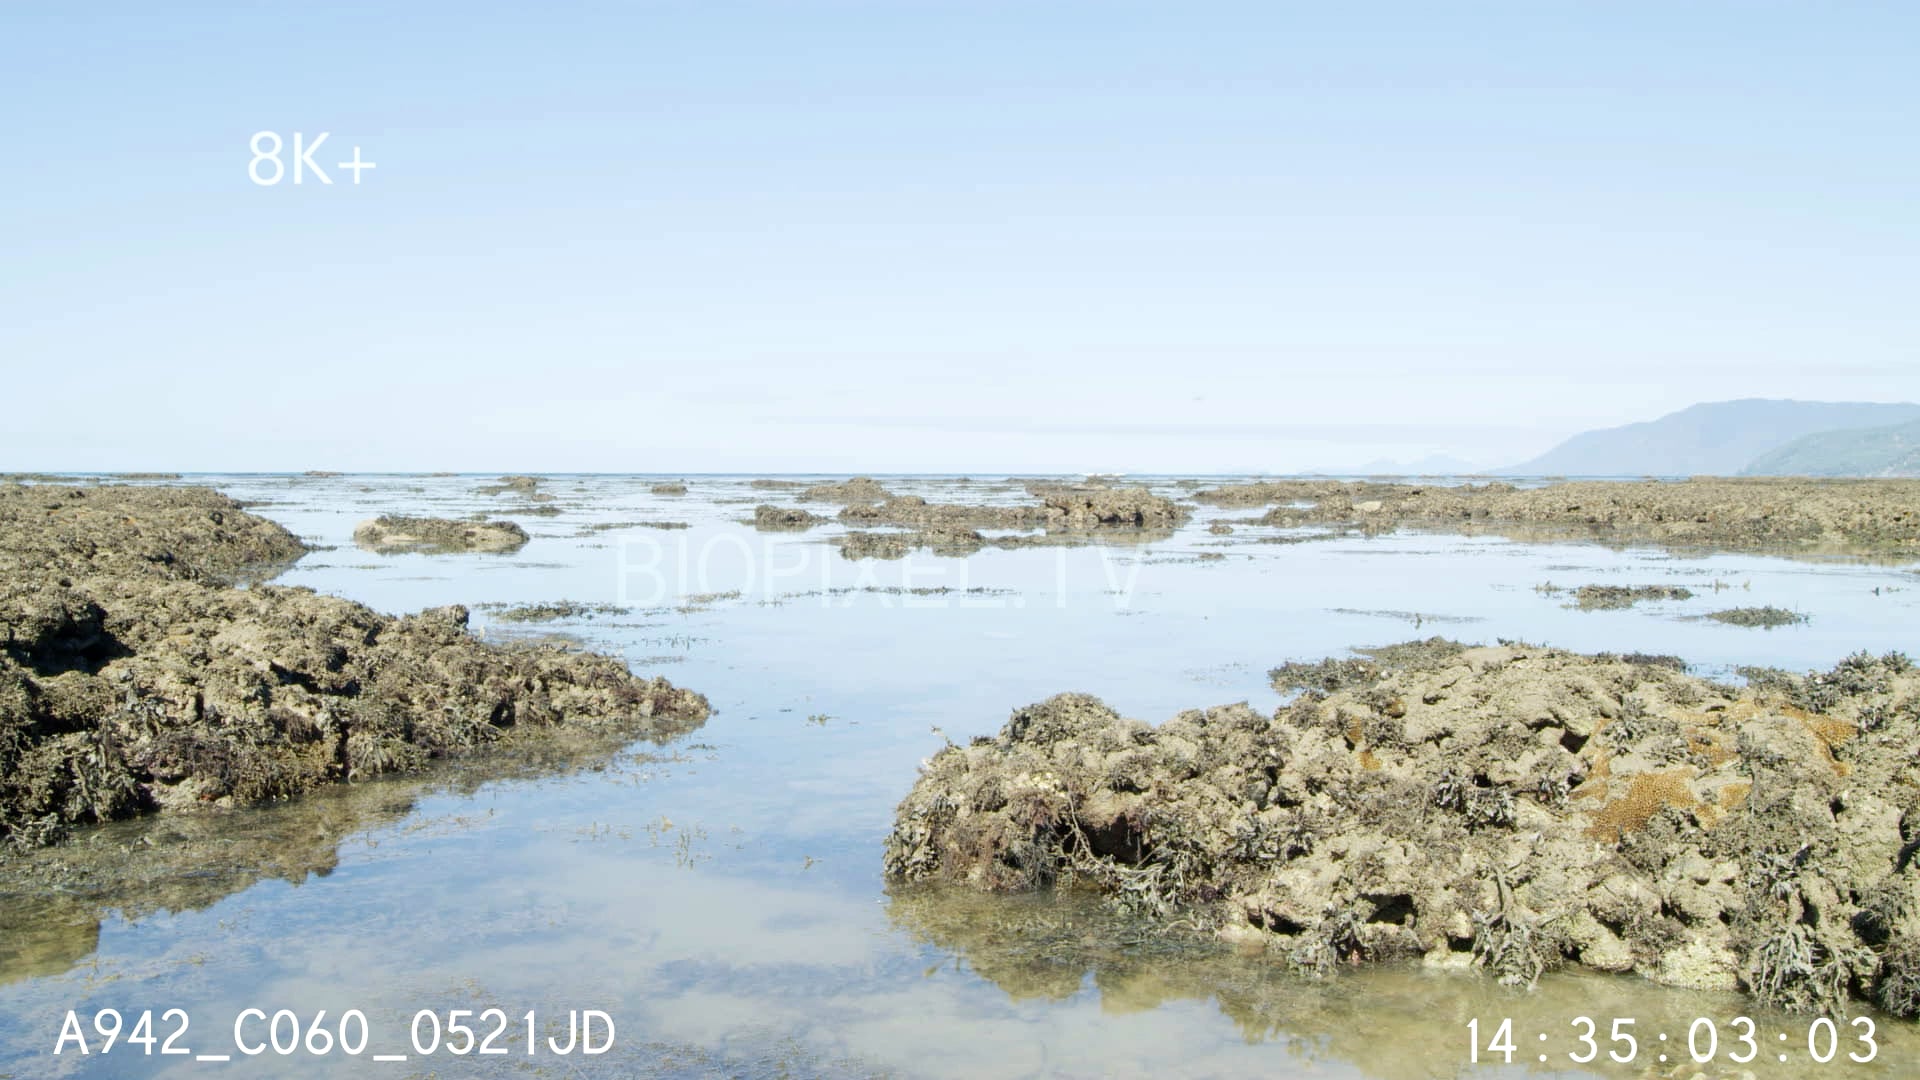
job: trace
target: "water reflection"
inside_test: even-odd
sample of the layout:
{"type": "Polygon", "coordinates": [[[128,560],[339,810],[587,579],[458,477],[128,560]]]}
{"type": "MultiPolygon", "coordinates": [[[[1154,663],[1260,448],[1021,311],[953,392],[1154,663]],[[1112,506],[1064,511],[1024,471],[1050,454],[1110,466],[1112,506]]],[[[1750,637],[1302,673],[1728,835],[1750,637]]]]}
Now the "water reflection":
{"type": "MultiPolygon", "coordinates": [[[[1758,1010],[1742,995],[1668,990],[1635,977],[1568,972],[1549,973],[1533,990],[1510,990],[1477,972],[1406,965],[1351,970],[1327,979],[1292,974],[1279,957],[1236,951],[1198,934],[1181,934],[1107,910],[1095,898],[1065,893],[997,898],[949,887],[896,890],[887,901],[890,919],[915,938],[953,957],[1015,1001],[1068,1001],[1088,992],[1097,996],[1101,1013],[1118,1017],[1146,1013],[1187,1002],[1211,1002],[1249,1044],[1274,1044],[1301,1070],[1328,1070],[1384,1080],[1435,1080],[1477,1071],[1470,1061],[1468,1022],[1478,1020],[1484,1047],[1502,1021],[1512,1021],[1516,1063],[1544,1075],[1740,1076],[1742,1066],[1720,1057],[1718,1064],[1694,1065],[1685,1040],[1697,1019],[1713,1021],[1725,1054],[1737,1054],[1735,1017],[1748,1016],[1768,1042],[1752,1067],[1764,1074],[1782,1047],[1789,1051],[1789,1066],[1809,1067],[1806,1033],[1814,1018],[1758,1010]],[[1615,1018],[1631,1018],[1641,1047],[1634,1064],[1584,1070],[1569,1058],[1585,1052],[1574,1017],[1596,1019],[1603,1044],[1615,1018]]],[[[1852,1065],[1845,1054],[1865,1051],[1842,1021],[1837,1059],[1817,1067],[1822,1077],[1913,1075],[1913,1026],[1871,1011],[1879,1049],[1874,1064],[1852,1065]]],[[[1482,1051],[1486,1071],[1496,1071],[1504,1055],[1482,1051]]],[[[1705,1051],[1704,1027],[1695,1045],[1705,1051]]]]}
{"type": "MultiPolygon", "coordinates": [[[[114,914],[125,920],[205,909],[262,881],[280,880],[297,886],[332,874],[349,842],[368,853],[379,843],[368,835],[378,828],[403,822],[426,796],[470,796],[491,782],[559,777],[585,769],[632,768],[665,759],[647,750],[626,750],[626,736],[570,730],[539,740],[515,741],[512,756],[484,754],[443,763],[427,774],[328,787],[287,803],[135,819],[80,831],[70,843],[0,861],[0,985],[34,977],[60,974],[85,961],[98,945],[102,920],[114,914]]],[[[461,829],[465,820],[457,816],[439,821],[413,823],[425,828],[461,829]]]]}

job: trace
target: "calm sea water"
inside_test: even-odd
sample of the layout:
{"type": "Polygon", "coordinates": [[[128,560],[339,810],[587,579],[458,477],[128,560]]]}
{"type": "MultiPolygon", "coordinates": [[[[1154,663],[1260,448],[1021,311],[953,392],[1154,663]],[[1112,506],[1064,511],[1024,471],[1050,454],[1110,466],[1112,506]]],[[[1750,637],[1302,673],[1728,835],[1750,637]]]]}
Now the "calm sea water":
{"type": "MultiPolygon", "coordinates": [[[[1264,672],[1277,663],[1436,634],[1477,642],[1511,637],[1575,649],[1677,653],[1711,676],[1744,664],[1824,668],[1853,650],[1913,649],[1920,579],[1912,565],[1697,554],[1416,533],[1279,543],[1261,526],[1215,536],[1206,526],[1259,511],[1206,509],[1175,535],[1140,545],[989,550],[970,557],[848,562],[826,541],[839,527],[763,535],[742,522],[758,502],[791,503],[795,491],[751,488],[748,477],[690,477],[688,496],[650,495],[660,476],[548,476],[546,504],[476,491],[490,476],[193,477],[237,496],[320,547],[280,578],[399,613],[433,605],[575,600],[630,609],[556,624],[503,624],[476,606],[473,625],[491,638],[562,633],[709,695],[717,714],[679,742],[509,773],[464,768],[204,822],[134,823],[85,837],[70,858],[110,859],[175,842],[210,852],[203,873],[173,876],[107,913],[60,901],[7,916],[12,945],[0,947],[0,1076],[1228,1076],[1429,1077],[1521,1075],[1688,1076],[1686,1040],[1696,1018],[1714,1022],[1724,1062],[1706,1076],[1920,1076],[1912,1026],[1878,1016],[1876,1063],[1848,1065],[1857,1030],[1842,1019],[1833,1063],[1809,1059],[1807,1018],[1763,1014],[1736,997],[1667,991],[1636,979],[1556,974],[1531,993],[1506,992],[1477,975],[1399,968],[1306,981],[1261,961],[1181,948],[1074,899],[887,894],[879,873],[880,843],[920,761],[945,743],[996,731],[1013,708],[1065,690],[1086,691],[1143,720],[1233,700],[1276,706],[1264,672]],[[535,538],[515,555],[372,555],[351,545],[354,524],[383,512],[464,515],[483,511],[521,521],[535,538]],[[238,1053],[233,1022],[248,1008],[366,1015],[372,1035],[359,1057],[238,1053]],[[192,1026],[177,1045],[234,1058],[221,1064],[122,1046],[52,1055],[68,1009],[137,1016],[182,1009],[192,1026]],[[419,1010],[502,1010],[513,1052],[496,1056],[419,1054],[408,1029],[419,1010]],[[1697,597],[1611,612],[1575,611],[1537,585],[1679,584],[1697,597]],[[611,1016],[613,1048],[596,1056],[525,1055],[525,1014],[564,1043],[569,1009],[611,1016]],[[1572,1065],[1578,1016],[1599,1022],[1632,1017],[1640,1046],[1634,1064],[1572,1065]],[[1707,611],[1762,603],[1806,613],[1806,624],[1762,631],[1697,619],[1707,611]],[[1471,1063],[1467,1022],[1477,1019],[1484,1045],[1504,1018],[1513,1020],[1514,1064],[1471,1063]],[[1741,1015],[1755,1018],[1763,1052],[1748,1066],[1724,1065],[1741,1015]]],[[[1018,485],[886,477],[895,490],[941,499],[1024,501],[1018,485]]]]}

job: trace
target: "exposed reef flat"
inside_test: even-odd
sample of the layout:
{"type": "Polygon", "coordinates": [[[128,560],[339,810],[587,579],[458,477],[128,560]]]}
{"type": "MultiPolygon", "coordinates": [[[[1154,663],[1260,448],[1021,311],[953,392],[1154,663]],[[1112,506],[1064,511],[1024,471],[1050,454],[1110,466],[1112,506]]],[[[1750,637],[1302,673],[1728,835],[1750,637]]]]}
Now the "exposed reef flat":
{"type": "Polygon", "coordinates": [[[1504,482],[1459,486],[1306,480],[1267,481],[1203,489],[1192,494],[1195,501],[1219,506],[1270,507],[1259,523],[1277,526],[1336,524],[1376,529],[1410,525],[1600,539],[1731,550],[1920,554],[1920,480],[1695,479],[1675,482],[1576,481],[1524,489],[1504,482]]]}
{"type": "Polygon", "coordinates": [[[1920,1012],[1920,879],[1907,868],[1920,809],[1920,675],[1902,655],[1852,657],[1830,672],[1799,677],[1760,671],[1745,690],[1686,675],[1672,658],[1575,654],[1527,646],[1465,648],[1436,638],[1351,659],[1276,668],[1275,685],[1302,694],[1269,716],[1242,704],[1185,712],[1157,727],[1123,718],[1092,697],[1068,693],[1017,711],[999,735],[937,753],[898,810],[884,865],[892,882],[941,882],[995,892],[1074,884],[1169,925],[1202,926],[1296,968],[1329,972],[1346,963],[1418,958],[1439,965],[1481,965],[1518,984],[1565,962],[1695,989],[1743,990],[1779,1007],[1830,1011],[1857,995],[1903,1016],[1920,1012]]]}
{"type": "Polygon", "coordinates": [[[640,679],[616,659],[549,648],[489,645],[469,635],[465,608],[447,606],[400,618],[302,588],[229,584],[252,568],[283,566],[306,550],[296,537],[217,492],[198,488],[0,486],[0,851],[56,841],[70,826],[209,804],[228,805],[295,795],[321,784],[417,768],[436,756],[507,741],[532,739],[555,727],[658,733],[694,727],[708,715],[705,699],[658,679],[640,679]]]}

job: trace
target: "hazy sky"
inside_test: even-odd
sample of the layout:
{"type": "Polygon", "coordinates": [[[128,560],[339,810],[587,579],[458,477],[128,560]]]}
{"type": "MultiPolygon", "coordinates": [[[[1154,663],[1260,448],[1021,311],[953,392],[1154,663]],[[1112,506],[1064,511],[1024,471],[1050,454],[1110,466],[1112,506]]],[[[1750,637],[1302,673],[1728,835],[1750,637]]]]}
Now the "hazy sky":
{"type": "Polygon", "coordinates": [[[0,469],[1289,470],[1446,451],[1495,466],[1533,455],[1567,434],[1725,397],[1920,400],[1917,5],[1711,3],[956,3],[655,3],[648,5],[5,3],[0,19],[0,469]],[[250,183],[248,139],[256,130],[332,132],[317,155],[333,186],[250,183]],[[338,167],[357,143],[376,166],[357,188],[338,167]]]}

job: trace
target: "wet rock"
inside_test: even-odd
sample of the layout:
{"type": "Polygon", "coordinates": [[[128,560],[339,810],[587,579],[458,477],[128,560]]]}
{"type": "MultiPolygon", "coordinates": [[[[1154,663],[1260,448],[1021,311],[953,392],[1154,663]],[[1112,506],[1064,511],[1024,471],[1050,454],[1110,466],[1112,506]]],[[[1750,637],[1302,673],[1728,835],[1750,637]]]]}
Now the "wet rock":
{"type": "Polygon", "coordinates": [[[1212,928],[1226,940],[1261,934],[1292,966],[1325,973],[1347,963],[1420,956],[1446,967],[1462,955],[1513,983],[1529,983],[1548,968],[1570,962],[1691,987],[1739,987],[1775,1006],[1832,1011],[1855,993],[1912,1014],[1920,1005],[1920,922],[1904,863],[1904,822],[1920,815],[1920,678],[1902,655],[1851,658],[1833,672],[1733,688],[1691,677],[1669,665],[1519,646],[1471,648],[1431,640],[1376,652],[1365,660],[1276,668],[1275,683],[1307,691],[1269,717],[1242,705],[1184,712],[1156,728],[1121,717],[1093,698],[1066,694],[1016,712],[998,737],[937,753],[899,808],[883,864],[893,882],[943,882],[991,891],[1025,891],[1067,881],[1094,889],[1123,911],[1212,928]]]}
{"type": "Polygon", "coordinates": [[[362,523],[355,528],[354,539],[357,546],[375,552],[418,551],[438,553],[470,552],[509,553],[516,551],[528,542],[529,536],[517,523],[503,520],[461,521],[438,518],[385,515],[362,523]]]}
{"type": "Polygon", "coordinates": [[[687,485],[681,482],[668,482],[651,485],[649,489],[650,494],[661,496],[682,496],[687,494],[688,490],[687,485]]]}

